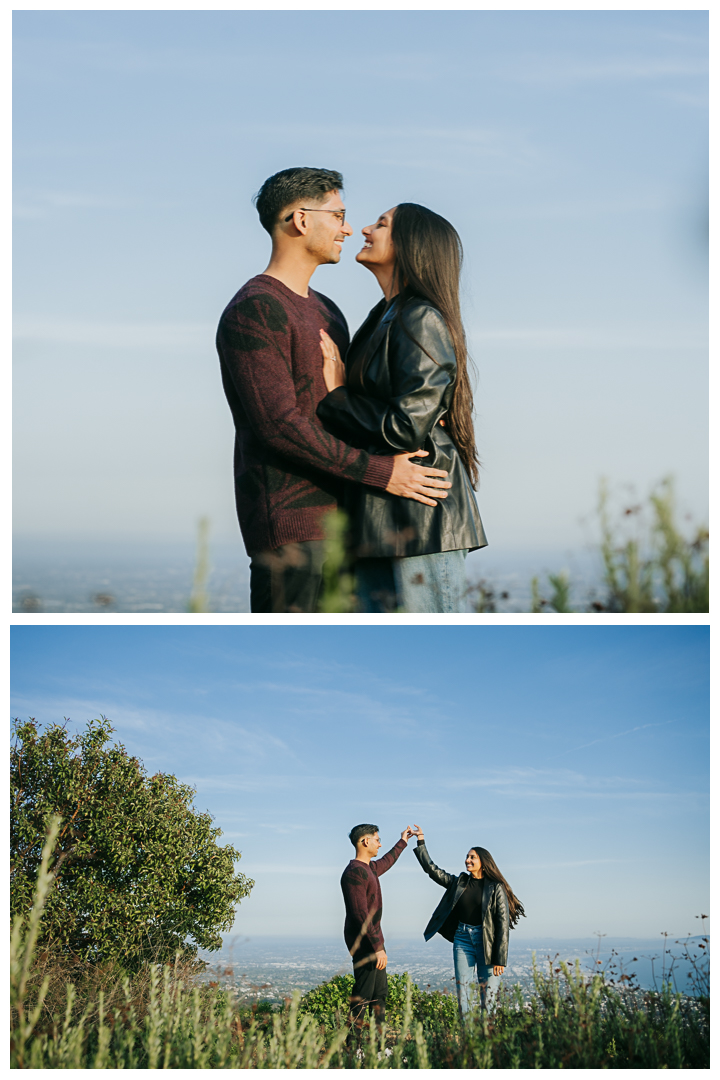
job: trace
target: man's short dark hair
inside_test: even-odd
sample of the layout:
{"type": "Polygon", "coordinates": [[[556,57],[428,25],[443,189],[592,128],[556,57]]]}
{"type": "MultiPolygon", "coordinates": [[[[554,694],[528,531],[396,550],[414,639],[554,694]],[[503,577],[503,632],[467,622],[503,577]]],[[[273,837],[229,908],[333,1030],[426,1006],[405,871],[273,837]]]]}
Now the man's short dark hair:
{"type": "Polygon", "coordinates": [[[331,191],[341,191],[343,187],[343,178],[341,173],[331,170],[306,167],[297,167],[283,170],[268,178],[254,198],[262,226],[272,235],[274,227],[279,221],[282,211],[298,200],[311,201],[320,201],[331,191]]]}
{"type": "Polygon", "coordinates": [[[349,832],[349,837],[352,844],[356,847],[361,839],[367,835],[374,835],[379,832],[379,827],[372,824],[361,824],[356,826],[349,832]]]}

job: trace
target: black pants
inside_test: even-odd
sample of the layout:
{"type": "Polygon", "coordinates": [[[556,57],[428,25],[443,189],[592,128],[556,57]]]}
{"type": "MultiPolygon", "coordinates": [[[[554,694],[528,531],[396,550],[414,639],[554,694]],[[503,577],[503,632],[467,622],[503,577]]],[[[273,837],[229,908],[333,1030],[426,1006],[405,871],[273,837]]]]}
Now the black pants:
{"type": "Polygon", "coordinates": [[[350,1013],[353,1024],[362,1022],[367,1007],[371,1008],[377,1024],[384,1022],[388,986],[386,969],[378,970],[375,959],[368,959],[366,963],[360,958],[356,958],[353,969],[355,979],[350,1002],[350,1013]]]}
{"type": "Polygon", "coordinates": [[[273,550],[259,553],[251,557],[250,573],[251,613],[311,613],[317,611],[323,583],[324,541],[305,541],[285,545],[273,550]]]}

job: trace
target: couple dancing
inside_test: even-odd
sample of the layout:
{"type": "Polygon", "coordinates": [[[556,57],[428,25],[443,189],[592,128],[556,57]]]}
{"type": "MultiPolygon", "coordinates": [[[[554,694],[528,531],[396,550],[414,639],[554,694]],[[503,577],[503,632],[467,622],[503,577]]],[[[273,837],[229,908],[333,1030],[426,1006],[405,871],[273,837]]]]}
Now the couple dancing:
{"type": "Polygon", "coordinates": [[[356,852],[341,876],[341,884],[346,910],[344,938],[352,957],[355,980],[351,1000],[351,1021],[360,1024],[368,1007],[372,1008],[378,1023],[384,1020],[387,991],[386,955],[381,927],[382,901],[379,877],[393,866],[406,846],[410,836],[416,836],[415,854],[422,869],[446,891],[423,933],[426,941],[438,932],[453,944],[455,977],[460,1014],[466,1017],[472,1002],[471,984],[474,969],[477,977],[480,1009],[487,1010],[491,1004],[507,961],[509,931],[526,913],[487,850],[481,847],[470,847],[465,860],[466,872],[454,875],[440,869],[429,857],[422,828],[408,826],[392,849],[380,859],[373,861],[381,848],[378,826],[369,824],[354,826],[349,835],[356,852]]]}
{"type": "Polygon", "coordinates": [[[478,474],[466,346],[459,305],[460,239],[448,221],[419,204],[401,203],[381,214],[375,223],[362,229],[364,244],[355,259],[374,274],[384,294],[351,341],[343,314],[330,299],[310,288],[309,281],[318,265],[339,262],[344,241],[354,233],[346,219],[340,172],[292,167],[267,179],[255,199],[259,216],[273,243],[267,269],[247,282],[223,311],[217,336],[223,383],[236,428],[234,467],[237,513],[250,562],[251,612],[316,612],[323,583],[324,517],[340,503],[348,514],[360,612],[456,612],[463,609],[466,553],[487,544],[473,490],[478,474]]]}

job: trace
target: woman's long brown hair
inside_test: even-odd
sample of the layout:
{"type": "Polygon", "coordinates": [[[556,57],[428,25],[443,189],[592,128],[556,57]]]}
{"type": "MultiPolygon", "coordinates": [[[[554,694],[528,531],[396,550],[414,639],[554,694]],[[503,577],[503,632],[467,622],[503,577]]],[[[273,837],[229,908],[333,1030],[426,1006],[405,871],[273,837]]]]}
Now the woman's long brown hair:
{"type": "MultiPolygon", "coordinates": [[[[401,203],[396,206],[392,220],[391,235],[396,254],[395,272],[398,283],[402,283],[398,297],[398,317],[402,324],[402,309],[412,297],[421,297],[437,308],[446,323],[452,339],[457,365],[456,383],[452,400],[446,419],[447,429],[456,447],[473,486],[477,485],[479,477],[479,461],[475,444],[472,410],[472,392],[468,372],[468,357],[466,339],[460,311],[459,282],[463,252],[459,235],[448,221],[422,205],[411,203],[401,203]]],[[[431,355],[416,341],[426,354],[431,355]]]]}
{"type": "Polygon", "coordinates": [[[489,851],[479,846],[475,846],[470,849],[476,852],[482,865],[482,875],[492,881],[500,882],[505,888],[507,894],[509,909],[509,920],[511,929],[518,924],[520,916],[525,917],[525,912],[522,904],[514,894],[508,883],[499,870],[489,851]]]}

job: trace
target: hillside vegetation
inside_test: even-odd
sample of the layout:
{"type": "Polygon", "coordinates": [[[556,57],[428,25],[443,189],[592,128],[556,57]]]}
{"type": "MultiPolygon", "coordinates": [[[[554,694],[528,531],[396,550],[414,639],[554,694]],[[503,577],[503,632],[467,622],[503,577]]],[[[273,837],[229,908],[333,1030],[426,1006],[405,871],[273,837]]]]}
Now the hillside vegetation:
{"type": "Polygon", "coordinates": [[[345,1025],[351,978],[342,975],[301,997],[296,993],[279,1012],[266,1003],[238,1010],[227,990],[216,984],[198,985],[179,958],[173,963],[148,963],[132,974],[112,965],[98,968],[79,987],[53,978],[36,953],[46,899],[54,881],[49,866],[60,823],[55,818],[43,850],[32,907],[28,917],[15,917],[11,946],[11,1065],[16,1068],[527,1068],[709,1068],[709,987],[706,962],[696,959],[696,997],[678,995],[668,981],[651,993],[634,988],[630,979],[615,985],[601,975],[586,976],[564,964],[545,973],[535,970],[534,990],[528,1001],[517,988],[501,995],[491,1018],[476,1013],[462,1026],[453,999],[441,993],[422,992],[408,977],[391,976],[387,1024],[377,1031],[373,1020],[358,1037],[345,1025]]]}

